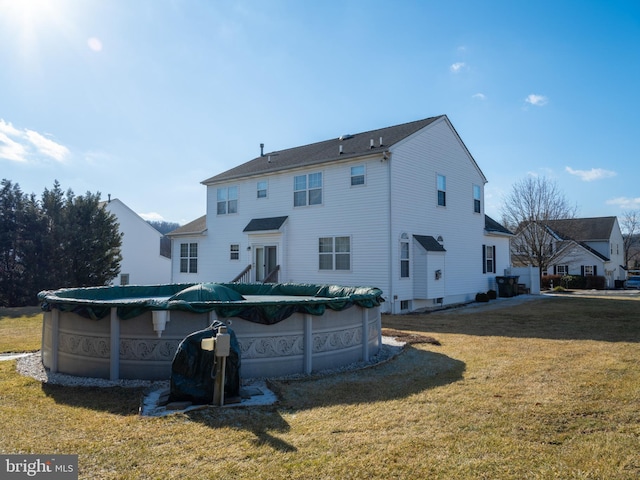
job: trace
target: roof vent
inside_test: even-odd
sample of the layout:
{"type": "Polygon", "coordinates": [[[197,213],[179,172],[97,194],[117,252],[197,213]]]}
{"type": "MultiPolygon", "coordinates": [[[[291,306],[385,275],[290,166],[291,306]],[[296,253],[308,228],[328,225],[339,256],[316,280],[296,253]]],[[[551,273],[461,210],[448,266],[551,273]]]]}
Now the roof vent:
{"type": "Polygon", "coordinates": [[[263,157],[264,155],[264,143],[260,143],[260,156],[263,157]]]}
{"type": "Polygon", "coordinates": [[[350,134],[344,134],[339,137],[339,140],[343,141],[344,140],[350,139],[354,137],[354,135],[350,134]]]}
{"type": "Polygon", "coordinates": [[[342,155],[343,153],[343,146],[341,145],[339,145],[339,154],[342,155]]]}
{"type": "Polygon", "coordinates": [[[379,139],[379,146],[382,147],[383,145],[383,140],[382,135],[379,139]]]}
{"type": "Polygon", "coordinates": [[[370,149],[376,148],[374,146],[374,140],[372,139],[370,139],[370,149]]]}

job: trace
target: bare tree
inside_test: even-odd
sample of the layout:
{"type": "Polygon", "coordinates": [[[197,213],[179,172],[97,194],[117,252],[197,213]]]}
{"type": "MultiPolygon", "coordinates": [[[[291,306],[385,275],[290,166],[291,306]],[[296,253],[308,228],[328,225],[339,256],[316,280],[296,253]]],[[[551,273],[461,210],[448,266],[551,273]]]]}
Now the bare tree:
{"type": "Polygon", "coordinates": [[[637,268],[640,260],[640,210],[629,211],[623,212],[621,223],[621,229],[623,232],[623,242],[625,266],[633,269],[637,268]]]}
{"type": "Polygon", "coordinates": [[[502,221],[504,225],[516,234],[511,243],[511,257],[514,265],[532,265],[540,268],[540,272],[546,271],[552,259],[557,259],[564,242],[570,238],[567,231],[563,237],[559,237],[554,230],[549,228],[549,222],[575,218],[577,210],[576,206],[570,206],[564,195],[554,182],[544,177],[527,177],[514,184],[510,193],[506,196],[502,209],[502,221]]]}

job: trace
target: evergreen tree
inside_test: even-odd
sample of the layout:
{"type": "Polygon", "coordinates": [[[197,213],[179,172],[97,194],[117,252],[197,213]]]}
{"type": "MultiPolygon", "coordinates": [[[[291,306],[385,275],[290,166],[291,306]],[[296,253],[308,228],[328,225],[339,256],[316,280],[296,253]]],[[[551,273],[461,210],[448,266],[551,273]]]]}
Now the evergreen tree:
{"type": "Polygon", "coordinates": [[[95,286],[108,284],[118,274],[120,269],[122,236],[119,231],[116,217],[100,205],[100,193],[93,194],[88,192],[83,196],[76,197],[70,188],[65,194],[56,180],[52,190],[45,189],[40,202],[35,195],[25,196],[18,185],[4,179],[0,184],[0,306],[19,306],[35,304],[40,290],[68,287],[95,286]]]}
{"type": "Polygon", "coordinates": [[[20,303],[24,294],[21,290],[20,280],[23,272],[20,255],[20,230],[18,221],[19,213],[22,208],[23,195],[18,185],[4,178],[0,184],[0,305],[7,306],[12,306],[20,303]]]}

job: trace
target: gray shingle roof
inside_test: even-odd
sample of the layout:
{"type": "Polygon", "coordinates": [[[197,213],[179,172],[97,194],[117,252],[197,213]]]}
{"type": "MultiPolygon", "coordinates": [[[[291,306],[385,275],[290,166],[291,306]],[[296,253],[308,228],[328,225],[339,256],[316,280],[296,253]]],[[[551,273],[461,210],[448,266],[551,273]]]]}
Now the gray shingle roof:
{"type": "Polygon", "coordinates": [[[278,230],[284,223],[288,217],[286,216],[279,216],[281,217],[276,217],[253,219],[251,220],[244,229],[243,232],[267,231],[268,230],[278,230]]]}
{"type": "Polygon", "coordinates": [[[299,167],[314,165],[363,155],[376,152],[383,152],[391,146],[444,116],[442,115],[356,134],[343,136],[303,146],[267,153],[203,181],[205,185],[253,175],[262,174],[299,167]],[[375,142],[371,149],[371,140],[375,142]],[[340,146],[342,146],[342,154],[340,154],[340,146]],[[382,145],[379,144],[382,137],[382,145]]]}
{"type": "Polygon", "coordinates": [[[446,251],[442,245],[432,236],[413,235],[413,237],[426,251],[437,252],[437,251],[442,252],[446,251]]]}
{"type": "Polygon", "coordinates": [[[512,235],[514,234],[502,225],[487,215],[485,215],[485,231],[492,233],[498,233],[508,235],[512,235]]]}
{"type": "Polygon", "coordinates": [[[205,232],[207,228],[206,225],[206,215],[205,215],[184,225],[166,234],[168,236],[175,236],[186,235],[201,234],[205,232]]]}
{"type": "Polygon", "coordinates": [[[547,221],[546,224],[555,232],[565,239],[572,239],[578,241],[609,241],[616,219],[615,215],[608,217],[599,217],[570,219],[552,220],[547,221]]]}

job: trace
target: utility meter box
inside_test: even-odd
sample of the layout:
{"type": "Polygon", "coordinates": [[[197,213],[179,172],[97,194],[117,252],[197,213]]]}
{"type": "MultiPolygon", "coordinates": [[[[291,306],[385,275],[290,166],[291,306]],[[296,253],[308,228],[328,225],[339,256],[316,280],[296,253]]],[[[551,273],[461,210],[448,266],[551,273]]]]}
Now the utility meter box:
{"type": "Polygon", "coordinates": [[[229,356],[230,352],[230,343],[231,335],[224,333],[218,334],[215,338],[215,355],[218,357],[225,357],[229,356]]]}

